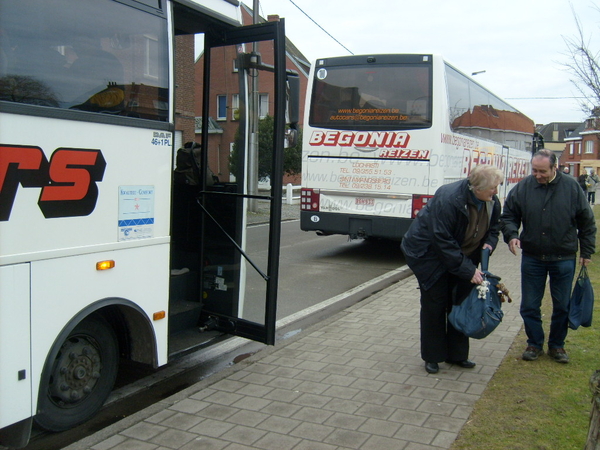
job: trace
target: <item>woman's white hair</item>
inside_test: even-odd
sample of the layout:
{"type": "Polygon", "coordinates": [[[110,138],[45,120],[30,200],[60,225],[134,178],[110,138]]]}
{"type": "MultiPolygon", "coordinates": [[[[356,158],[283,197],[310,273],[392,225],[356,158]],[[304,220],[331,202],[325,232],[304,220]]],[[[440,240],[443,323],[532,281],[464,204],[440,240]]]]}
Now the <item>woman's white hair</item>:
{"type": "Polygon", "coordinates": [[[504,176],[501,170],[494,166],[490,165],[476,165],[471,171],[469,178],[469,182],[472,188],[479,191],[490,189],[499,185],[504,180],[504,176]]]}

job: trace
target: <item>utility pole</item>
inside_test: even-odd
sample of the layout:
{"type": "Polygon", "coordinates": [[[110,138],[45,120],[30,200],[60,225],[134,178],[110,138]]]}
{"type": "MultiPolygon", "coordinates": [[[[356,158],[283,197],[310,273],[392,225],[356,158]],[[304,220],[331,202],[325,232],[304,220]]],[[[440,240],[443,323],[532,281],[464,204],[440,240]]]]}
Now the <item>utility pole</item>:
{"type": "MultiPolygon", "coordinates": [[[[258,134],[259,112],[258,69],[250,69],[249,73],[252,79],[252,86],[250,100],[249,140],[248,171],[248,193],[251,195],[258,195],[258,134]]],[[[259,0],[253,0],[253,24],[259,24],[259,0]]],[[[256,198],[250,198],[248,204],[248,210],[254,212],[258,212],[258,202],[256,198]]],[[[259,50],[257,41],[252,44],[252,54],[257,55],[259,50]]]]}

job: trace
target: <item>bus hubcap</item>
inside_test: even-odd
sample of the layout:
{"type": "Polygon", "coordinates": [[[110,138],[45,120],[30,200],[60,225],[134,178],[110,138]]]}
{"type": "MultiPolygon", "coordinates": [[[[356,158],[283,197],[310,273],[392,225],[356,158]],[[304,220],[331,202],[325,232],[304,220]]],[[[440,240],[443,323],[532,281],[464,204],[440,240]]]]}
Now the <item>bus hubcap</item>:
{"type": "Polygon", "coordinates": [[[76,337],[65,342],[57,358],[52,382],[50,386],[50,392],[51,396],[59,405],[64,406],[72,405],[82,401],[85,397],[91,393],[100,375],[101,362],[98,350],[85,339],[76,337]]]}

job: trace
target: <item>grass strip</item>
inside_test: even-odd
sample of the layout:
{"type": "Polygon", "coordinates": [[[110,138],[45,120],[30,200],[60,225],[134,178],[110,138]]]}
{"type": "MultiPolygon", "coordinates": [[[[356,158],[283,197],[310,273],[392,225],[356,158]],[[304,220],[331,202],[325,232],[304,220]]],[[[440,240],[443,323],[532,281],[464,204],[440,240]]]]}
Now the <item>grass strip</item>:
{"type": "MultiPolygon", "coordinates": [[[[570,364],[559,364],[545,354],[533,362],[523,361],[521,355],[527,345],[525,331],[521,329],[504,359],[482,395],[475,405],[467,423],[452,446],[450,450],[507,450],[580,450],[584,448],[588,433],[592,394],[588,385],[591,375],[600,368],[600,301],[596,300],[594,310],[594,319],[592,327],[569,331],[565,346],[570,358],[570,364]]],[[[600,253],[596,253],[588,269],[597,300],[600,293],[600,253]]],[[[542,306],[543,319],[545,332],[548,337],[551,312],[551,300],[547,287],[542,306]]],[[[597,226],[600,230],[600,205],[594,207],[597,226]]],[[[599,232],[596,241],[600,245],[599,232]]],[[[576,277],[580,267],[576,268],[576,277]]]]}

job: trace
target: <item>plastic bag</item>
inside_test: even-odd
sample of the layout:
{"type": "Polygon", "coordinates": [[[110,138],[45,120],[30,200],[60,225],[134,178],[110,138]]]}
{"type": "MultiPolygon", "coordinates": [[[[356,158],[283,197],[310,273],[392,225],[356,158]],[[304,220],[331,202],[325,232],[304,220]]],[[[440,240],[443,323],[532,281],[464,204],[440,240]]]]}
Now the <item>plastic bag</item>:
{"type": "Polygon", "coordinates": [[[476,339],[482,339],[489,335],[501,322],[504,314],[501,308],[501,300],[497,286],[500,281],[500,277],[493,275],[487,271],[489,256],[489,250],[482,250],[482,259],[481,266],[484,273],[484,283],[481,285],[475,285],[467,297],[458,305],[453,306],[448,318],[453,327],[467,336],[476,339]]]}
{"type": "Polygon", "coordinates": [[[590,327],[592,324],[593,311],[594,305],[594,294],[593,289],[587,270],[587,266],[582,266],[571,295],[569,313],[569,328],[576,330],[579,326],[586,327],[590,327]]]}

